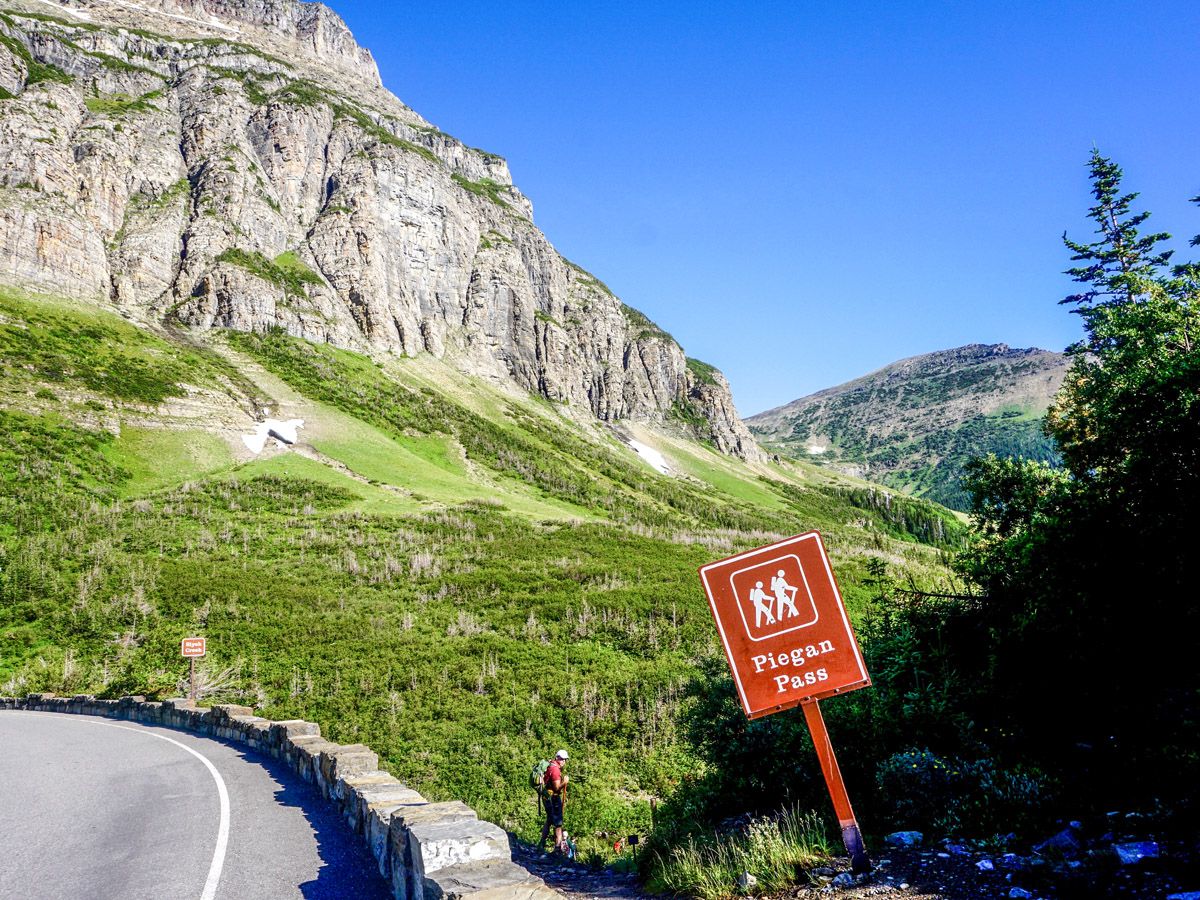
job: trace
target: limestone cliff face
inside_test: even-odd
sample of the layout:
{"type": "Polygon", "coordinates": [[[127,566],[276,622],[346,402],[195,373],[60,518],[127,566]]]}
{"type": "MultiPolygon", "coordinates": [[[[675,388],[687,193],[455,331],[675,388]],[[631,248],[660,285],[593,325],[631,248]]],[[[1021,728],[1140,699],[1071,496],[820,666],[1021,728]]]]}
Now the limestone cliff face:
{"type": "Polygon", "coordinates": [[[257,330],[279,327],[294,335],[359,350],[435,355],[472,374],[506,380],[604,420],[628,419],[685,425],[726,452],[753,459],[761,453],[734,410],[727,383],[718,375],[699,378],[674,340],[620,301],[597,279],[563,259],[533,224],[531,203],[514,186],[503,158],[471,148],[433,127],[382,87],[373,61],[334,13],[320,4],[281,0],[78,0],[60,5],[24,0],[0,18],[0,279],[50,292],[103,300],[138,316],[171,316],[193,327],[257,330]]]}

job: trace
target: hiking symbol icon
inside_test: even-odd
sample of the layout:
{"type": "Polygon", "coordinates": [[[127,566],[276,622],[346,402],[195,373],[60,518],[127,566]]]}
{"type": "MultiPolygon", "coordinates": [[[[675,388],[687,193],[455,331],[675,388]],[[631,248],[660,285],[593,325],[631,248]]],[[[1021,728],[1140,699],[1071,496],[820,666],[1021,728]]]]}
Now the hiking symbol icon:
{"type": "Polygon", "coordinates": [[[819,617],[802,568],[796,556],[789,554],[733,573],[730,580],[738,601],[738,607],[750,639],[757,641],[814,624],[819,617]]]}

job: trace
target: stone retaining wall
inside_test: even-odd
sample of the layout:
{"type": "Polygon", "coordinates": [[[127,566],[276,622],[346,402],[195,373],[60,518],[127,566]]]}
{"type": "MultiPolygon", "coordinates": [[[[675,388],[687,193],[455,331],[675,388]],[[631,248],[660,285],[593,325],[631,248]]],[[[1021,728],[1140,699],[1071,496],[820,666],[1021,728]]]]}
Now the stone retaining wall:
{"type": "Polygon", "coordinates": [[[314,785],[367,844],[384,878],[390,882],[396,900],[458,900],[563,900],[542,881],[512,860],[506,831],[481,819],[463,802],[430,802],[378,767],[378,755],[362,744],[339,745],[322,738],[318,724],[299,720],[274,722],[254,715],[250,707],[231,705],[196,708],[192,700],[174,699],[150,703],[140,696],[101,701],[88,694],[63,699],[49,694],[31,694],[24,698],[0,698],[0,710],[8,709],[92,715],[176,728],[242,744],[284,762],[290,770],[314,785]]]}

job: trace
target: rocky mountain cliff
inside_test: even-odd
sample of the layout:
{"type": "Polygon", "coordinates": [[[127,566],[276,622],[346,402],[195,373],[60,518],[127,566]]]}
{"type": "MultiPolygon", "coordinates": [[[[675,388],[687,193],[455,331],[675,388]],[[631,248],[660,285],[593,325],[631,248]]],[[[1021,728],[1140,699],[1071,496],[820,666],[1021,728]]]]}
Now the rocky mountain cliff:
{"type": "Polygon", "coordinates": [[[1054,457],[1052,443],[1041,433],[1041,419],[1062,382],[1069,363],[1064,354],[1042,350],[976,344],[904,359],[846,384],[830,388],[748,418],[751,429],[769,447],[893,485],[962,510],[967,502],[960,484],[962,463],[971,456],[992,453],[1051,461],[1054,457]]]}
{"type": "Polygon", "coordinates": [[[321,4],[281,0],[71,0],[16,0],[0,12],[0,280],[27,289],[103,302],[138,320],[169,319],[198,329],[272,330],[352,349],[408,355],[431,354],[468,373],[506,382],[602,420],[676,424],[730,454],[756,460],[761,454],[734,409],[727,382],[718,371],[688,358],[669,335],[615,297],[603,282],[561,257],[534,224],[531,204],[512,183],[504,158],[468,146],[437,129],[383,88],[375,64],[337,15],[321,4]]]}

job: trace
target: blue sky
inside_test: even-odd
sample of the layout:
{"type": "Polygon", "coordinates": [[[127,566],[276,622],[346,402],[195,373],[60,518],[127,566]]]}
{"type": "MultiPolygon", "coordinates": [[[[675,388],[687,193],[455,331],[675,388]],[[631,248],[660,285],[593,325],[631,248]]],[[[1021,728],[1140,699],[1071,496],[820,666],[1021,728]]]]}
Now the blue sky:
{"type": "Polygon", "coordinates": [[[1079,336],[1078,318],[1056,303],[1071,290],[1061,232],[1088,237],[1086,159],[1093,145],[1122,164],[1154,226],[1175,233],[1181,256],[1200,227],[1200,208],[1186,201],[1200,192],[1200,39],[1200,4],[1080,2],[914,3],[805,2],[740,4],[463,2],[408,4],[330,1],[378,60],[385,85],[445,132],[507,158],[516,183],[534,202],[535,220],[555,246],[676,337],[688,352],[727,373],[740,413],[749,415],[911,355],[978,342],[1061,349],[1079,336]]]}

